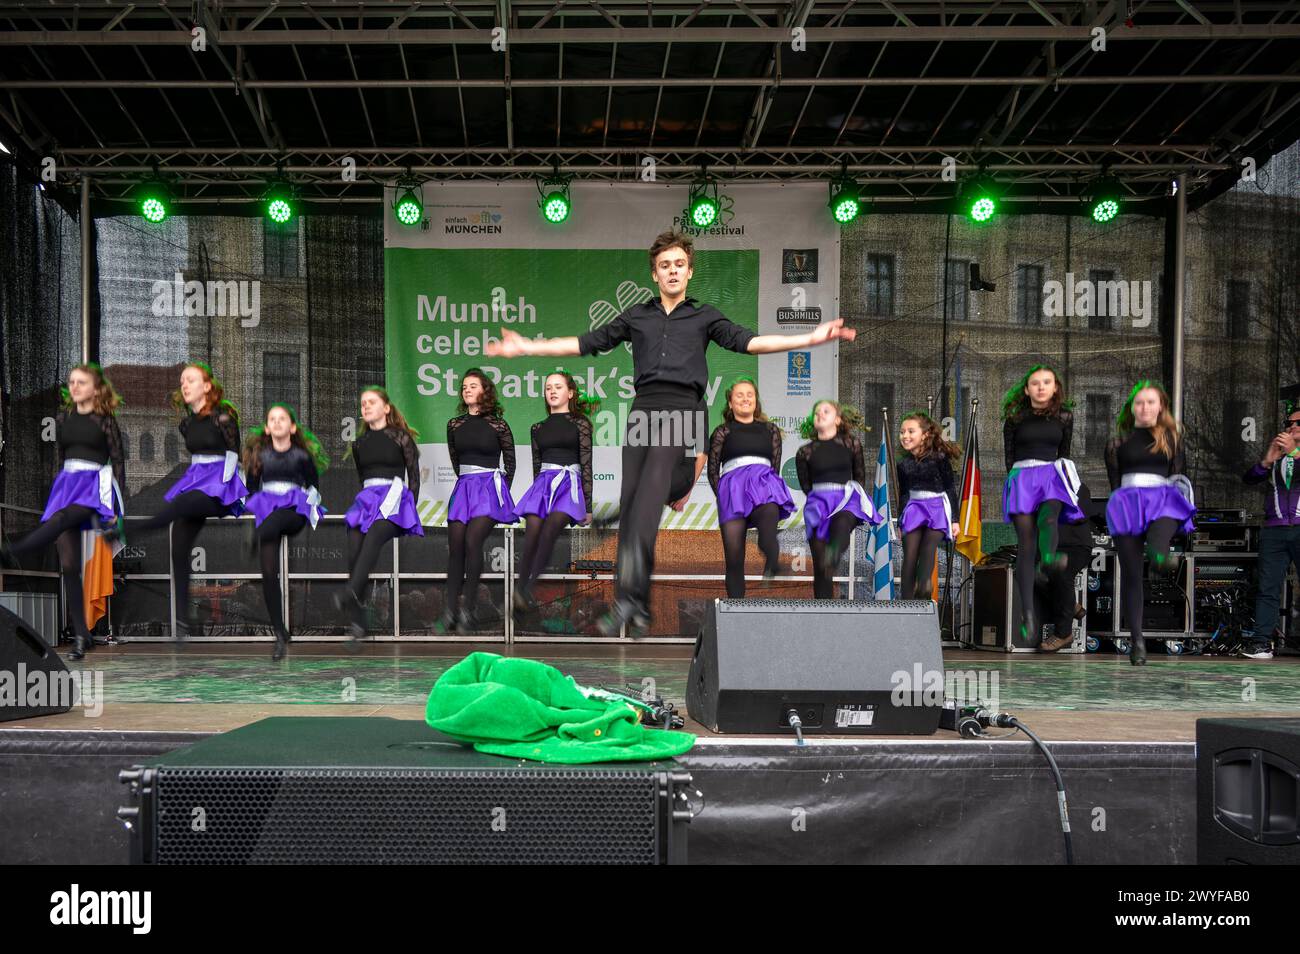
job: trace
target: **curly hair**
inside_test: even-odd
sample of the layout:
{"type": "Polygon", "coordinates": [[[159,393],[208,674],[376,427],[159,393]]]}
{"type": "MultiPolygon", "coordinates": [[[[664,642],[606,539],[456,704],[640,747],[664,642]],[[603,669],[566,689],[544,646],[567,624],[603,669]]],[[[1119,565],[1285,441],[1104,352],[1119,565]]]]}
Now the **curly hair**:
{"type": "MultiPolygon", "coordinates": [[[[80,371],[91,376],[95,383],[94,393],[92,399],[93,413],[103,416],[113,415],[124,402],[117,392],[99,364],[95,362],[87,362],[74,366],[69,373],[69,378],[72,372],[80,371]]],[[[61,405],[66,410],[73,410],[76,404],[72,400],[69,388],[65,385],[60,388],[61,405]]]]}
{"type": "MultiPolygon", "coordinates": [[[[284,409],[296,429],[290,436],[290,443],[304,450],[311,458],[317,469],[318,473],[323,474],[328,467],[329,460],[319,440],[310,430],[299,424],[294,408],[286,403],[276,403],[267,408],[266,418],[269,419],[270,412],[277,408],[284,409]]],[[[247,473],[254,475],[261,473],[261,452],[272,445],[272,439],[264,422],[263,426],[251,429],[243,453],[243,463],[247,473]]]]}
{"type": "MultiPolygon", "coordinates": [[[[462,384],[472,376],[480,380],[483,390],[483,394],[478,404],[480,414],[489,417],[504,417],[504,408],[498,398],[495,385],[487,375],[478,366],[467,370],[462,377],[462,384]]],[[[469,412],[468,406],[463,399],[463,390],[457,406],[457,415],[463,415],[469,412]]]]}
{"type": "Polygon", "coordinates": [[[825,403],[830,404],[836,409],[841,421],[837,431],[839,435],[847,434],[854,430],[859,430],[865,433],[870,431],[861,412],[854,407],[831,399],[820,399],[815,401],[809,414],[800,425],[800,433],[803,438],[811,440],[816,437],[815,416],[818,407],[825,403]]]}
{"type": "MultiPolygon", "coordinates": [[[[197,369],[212,386],[206,397],[203,409],[196,413],[200,416],[212,414],[214,410],[227,413],[237,426],[239,419],[238,409],[230,402],[225,400],[223,387],[208,364],[200,361],[190,361],[180,367],[181,373],[190,368],[197,369]]],[[[184,399],[182,390],[178,388],[171,396],[171,402],[178,411],[187,412],[191,410],[184,399]]]]}
{"type": "Polygon", "coordinates": [[[919,447],[920,453],[912,452],[916,457],[925,457],[935,454],[941,454],[952,460],[959,458],[962,452],[959,446],[945,439],[937,422],[922,410],[914,410],[904,414],[899,423],[900,427],[909,420],[916,420],[920,422],[922,430],[922,439],[919,447]]]}

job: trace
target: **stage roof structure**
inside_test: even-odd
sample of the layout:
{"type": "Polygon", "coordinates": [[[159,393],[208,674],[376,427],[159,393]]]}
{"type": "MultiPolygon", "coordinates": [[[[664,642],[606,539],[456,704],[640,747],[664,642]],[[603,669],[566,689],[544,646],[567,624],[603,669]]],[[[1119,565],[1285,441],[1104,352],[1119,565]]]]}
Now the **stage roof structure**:
{"type": "Polygon", "coordinates": [[[980,171],[1000,183],[1008,209],[1058,211],[1073,204],[1097,176],[1118,178],[1131,205],[1162,206],[1171,178],[1181,175],[1193,208],[1231,187],[1251,160],[1257,167],[1300,137],[1300,4],[1291,0],[1151,0],[1075,2],[1056,0],[198,0],[189,4],[156,0],[0,0],[0,138],[32,175],[51,156],[62,186],[89,177],[95,201],[127,198],[142,179],[158,174],[170,183],[178,203],[206,209],[255,201],[277,175],[292,180],[304,202],[376,203],[383,184],[400,179],[530,179],[558,173],[584,180],[637,180],[652,157],[657,180],[782,181],[854,177],[879,209],[934,212],[948,205],[958,179],[980,171]]]}

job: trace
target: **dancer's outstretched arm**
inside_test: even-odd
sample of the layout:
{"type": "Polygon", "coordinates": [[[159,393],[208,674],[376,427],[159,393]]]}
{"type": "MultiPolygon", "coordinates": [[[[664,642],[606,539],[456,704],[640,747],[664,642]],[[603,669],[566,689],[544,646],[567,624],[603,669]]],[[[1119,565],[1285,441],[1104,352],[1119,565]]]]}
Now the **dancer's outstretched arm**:
{"type": "Polygon", "coordinates": [[[509,329],[502,329],[502,337],[500,341],[489,341],[484,352],[489,356],[509,358],[524,356],[542,356],[547,357],[578,356],[580,353],[578,336],[567,336],[548,339],[544,338],[529,338],[509,329]]]}
{"type": "Polygon", "coordinates": [[[835,340],[852,341],[856,335],[855,329],[844,326],[843,319],[838,318],[820,325],[809,333],[786,335],[777,334],[756,336],[751,339],[746,350],[751,354],[777,353],[798,349],[818,346],[835,340]]]}

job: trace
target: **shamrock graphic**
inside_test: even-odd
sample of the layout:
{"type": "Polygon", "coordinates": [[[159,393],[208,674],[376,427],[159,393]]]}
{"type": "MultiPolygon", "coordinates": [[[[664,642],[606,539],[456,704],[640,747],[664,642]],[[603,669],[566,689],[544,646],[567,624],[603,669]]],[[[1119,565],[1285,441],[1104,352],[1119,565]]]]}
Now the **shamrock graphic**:
{"type": "MultiPolygon", "coordinates": [[[[592,303],[589,307],[589,329],[594,330],[607,324],[628,308],[647,301],[653,296],[651,290],[631,280],[625,280],[617,287],[615,297],[616,305],[602,299],[592,303]]],[[[630,342],[625,342],[624,346],[630,354],[632,350],[630,342]]]]}

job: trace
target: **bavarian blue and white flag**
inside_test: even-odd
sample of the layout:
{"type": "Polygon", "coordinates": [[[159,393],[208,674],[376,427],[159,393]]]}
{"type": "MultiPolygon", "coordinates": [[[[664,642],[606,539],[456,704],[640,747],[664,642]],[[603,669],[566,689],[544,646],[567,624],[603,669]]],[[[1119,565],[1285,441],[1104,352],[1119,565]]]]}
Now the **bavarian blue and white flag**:
{"type": "Polygon", "coordinates": [[[889,472],[887,439],[888,429],[883,427],[873,487],[873,503],[875,510],[885,519],[870,530],[869,551],[872,557],[874,574],[874,600],[890,600],[894,599],[893,586],[892,543],[895,534],[889,498],[889,472]]]}

